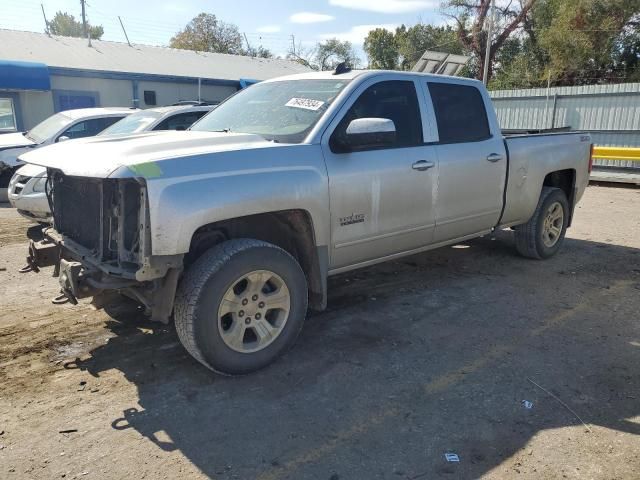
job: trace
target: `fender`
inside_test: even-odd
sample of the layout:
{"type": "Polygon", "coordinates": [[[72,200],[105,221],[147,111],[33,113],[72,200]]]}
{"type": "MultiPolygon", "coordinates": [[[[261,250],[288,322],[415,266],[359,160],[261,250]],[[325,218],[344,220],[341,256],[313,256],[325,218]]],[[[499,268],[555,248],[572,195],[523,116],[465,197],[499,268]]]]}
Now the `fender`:
{"type": "Polygon", "coordinates": [[[151,247],[152,256],[184,254],[189,251],[191,238],[198,228],[211,223],[255,214],[292,209],[306,210],[311,216],[317,246],[329,245],[329,221],[327,213],[329,206],[327,171],[319,145],[302,144],[298,145],[273,145],[273,146],[162,160],[151,164],[122,167],[112,174],[111,178],[137,177],[147,186],[151,247]]]}

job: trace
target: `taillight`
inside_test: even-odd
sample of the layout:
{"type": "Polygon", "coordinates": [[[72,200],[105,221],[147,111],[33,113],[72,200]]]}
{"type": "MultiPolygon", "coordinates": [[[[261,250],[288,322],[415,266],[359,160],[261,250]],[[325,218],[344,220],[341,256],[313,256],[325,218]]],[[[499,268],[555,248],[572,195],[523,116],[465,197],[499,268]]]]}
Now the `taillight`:
{"type": "Polygon", "coordinates": [[[592,143],[590,147],[590,152],[588,166],[588,172],[591,173],[593,168],[593,162],[594,146],[592,143]]]}

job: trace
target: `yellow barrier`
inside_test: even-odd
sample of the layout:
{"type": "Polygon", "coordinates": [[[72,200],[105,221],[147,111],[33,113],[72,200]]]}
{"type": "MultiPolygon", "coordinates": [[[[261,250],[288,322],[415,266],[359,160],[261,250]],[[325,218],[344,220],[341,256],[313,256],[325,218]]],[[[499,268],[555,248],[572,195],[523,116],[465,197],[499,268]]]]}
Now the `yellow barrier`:
{"type": "Polygon", "coordinates": [[[640,148],[620,147],[614,147],[594,146],[593,157],[594,159],[603,160],[620,160],[640,162],[640,148]]]}

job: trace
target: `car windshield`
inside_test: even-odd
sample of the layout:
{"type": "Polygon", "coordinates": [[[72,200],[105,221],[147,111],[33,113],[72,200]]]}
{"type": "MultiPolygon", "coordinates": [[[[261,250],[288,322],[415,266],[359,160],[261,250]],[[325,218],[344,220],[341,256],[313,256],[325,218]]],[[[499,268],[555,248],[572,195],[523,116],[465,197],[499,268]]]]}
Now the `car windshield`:
{"type": "Polygon", "coordinates": [[[257,134],[268,140],[285,143],[301,143],[329,106],[349,81],[341,79],[313,79],[308,80],[287,80],[255,84],[231,97],[190,128],[196,131],[225,131],[257,134]]]}
{"type": "Polygon", "coordinates": [[[27,132],[26,136],[30,139],[37,143],[41,143],[52,137],[61,130],[73,122],[73,119],[67,116],[63,113],[58,113],[49,117],[37,125],[27,132]]]}
{"type": "Polygon", "coordinates": [[[130,134],[145,131],[149,125],[162,116],[162,113],[153,111],[147,111],[143,110],[129,115],[121,120],[112,125],[98,134],[98,136],[117,134],[130,134]]]}

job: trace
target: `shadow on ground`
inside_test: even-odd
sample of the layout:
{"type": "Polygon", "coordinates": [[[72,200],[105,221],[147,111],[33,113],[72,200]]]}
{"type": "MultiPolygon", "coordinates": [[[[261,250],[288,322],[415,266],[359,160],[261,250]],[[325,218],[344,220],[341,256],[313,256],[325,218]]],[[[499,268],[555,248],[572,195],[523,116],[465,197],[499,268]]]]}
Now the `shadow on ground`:
{"type": "Polygon", "coordinates": [[[107,326],[117,335],[77,366],[96,376],[109,369],[118,369],[138,387],[140,408],[130,407],[111,423],[114,429],[134,429],[167,452],[177,449],[208,476],[219,478],[342,478],[436,478],[454,473],[456,478],[476,478],[503,463],[540,431],[581,424],[577,417],[527,379],[531,379],[564,401],[587,423],[640,435],[640,425],[627,420],[640,414],[640,321],[640,250],[568,239],[560,255],[546,262],[524,260],[513,254],[511,234],[502,231],[497,241],[486,238],[331,278],[329,310],[309,318],[296,347],[271,367],[246,377],[230,378],[213,375],[190,358],[180,346],[173,328],[143,323],[139,310],[121,306],[108,312],[114,319],[107,326]],[[460,464],[446,464],[443,453],[459,453],[460,464]],[[534,409],[523,408],[521,400],[533,401],[534,409]],[[153,329],[153,335],[141,334],[140,326],[153,329]]]}

